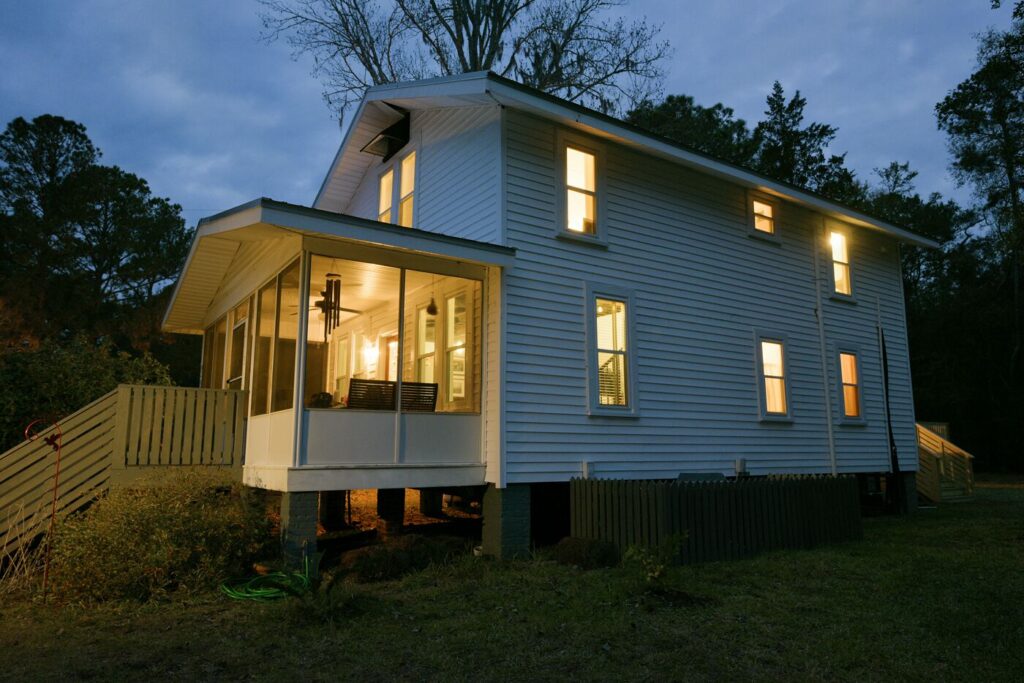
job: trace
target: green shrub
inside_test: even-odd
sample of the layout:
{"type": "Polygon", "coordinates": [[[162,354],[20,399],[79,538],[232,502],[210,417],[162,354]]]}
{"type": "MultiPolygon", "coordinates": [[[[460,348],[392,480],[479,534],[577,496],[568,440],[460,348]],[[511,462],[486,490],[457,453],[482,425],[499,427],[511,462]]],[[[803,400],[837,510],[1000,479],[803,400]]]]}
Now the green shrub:
{"type": "Polygon", "coordinates": [[[0,453],[24,439],[23,431],[29,422],[38,418],[59,419],[81,408],[112,390],[120,383],[170,385],[169,369],[147,353],[137,356],[116,350],[110,342],[95,342],[81,335],[65,341],[48,340],[36,348],[0,351],[0,453]]]}
{"type": "Polygon", "coordinates": [[[623,558],[625,566],[635,568],[642,577],[645,583],[651,585],[659,585],[669,566],[680,564],[681,560],[682,547],[688,536],[687,532],[667,536],[660,544],[653,548],[636,545],[630,546],[626,551],[623,558]]]}
{"type": "Polygon", "coordinates": [[[566,537],[549,550],[550,556],[559,563],[579,567],[587,570],[592,569],[614,567],[620,562],[617,548],[613,543],[603,540],[572,537],[566,537]]]}
{"type": "Polygon", "coordinates": [[[446,564],[458,555],[468,551],[467,543],[462,539],[443,537],[430,538],[412,534],[397,537],[382,544],[349,552],[343,560],[342,567],[348,570],[350,576],[360,583],[393,580],[414,572],[423,570],[432,565],[446,564]]]}
{"type": "Polygon", "coordinates": [[[53,547],[53,576],[55,593],[71,599],[98,601],[117,599],[147,600],[166,596],[176,591],[197,591],[212,588],[229,576],[250,572],[253,560],[267,549],[271,530],[261,495],[240,485],[227,485],[216,476],[187,472],[161,478],[159,486],[131,489],[114,489],[85,513],[58,526],[53,547]]]}

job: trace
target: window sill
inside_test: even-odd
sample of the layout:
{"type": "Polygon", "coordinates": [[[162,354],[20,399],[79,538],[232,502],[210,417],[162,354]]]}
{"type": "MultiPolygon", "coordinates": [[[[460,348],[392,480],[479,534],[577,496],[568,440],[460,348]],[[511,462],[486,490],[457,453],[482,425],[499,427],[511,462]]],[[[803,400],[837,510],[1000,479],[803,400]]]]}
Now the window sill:
{"type": "Polygon", "coordinates": [[[839,427],[863,428],[868,426],[867,420],[862,418],[842,418],[839,423],[839,427]]]}
{"type": "Polygon", "coordinates": [[[780,239],[776,233],[769,234],[755,229],[750,229],[747,233],[749,237],[778,247],[782,246],[780,239]]]}
{"type": "Polygon", "coordinates": [[[618,408],[598,406],[591,406],[588,410],[588,417],[599,418],[609,417],[616,418],[637,418],[640,416],[637,409],[628,407],[618,408]]]}
{"type": "Polygon", "coordinates": [[[556,234],[557,239],[583,244],[600,249],[608,249],[607,241],[596,235],[591,235],[583,233],[577,233],[566,231],[561,231],[556,234]]]}
{"type": "Polygon", "coordinates": [[[857,305],[857,299],[851,295],[846,295],[838,293],[832,293],[829,298],[833,301],[840,302],[844,304],[851,305],[857,305]]]}
{"type": "Polygon", "coordinates": [[[759,422],[766,424],[792,424],[794,421],[791,415],[760,415],[759,422]]]}

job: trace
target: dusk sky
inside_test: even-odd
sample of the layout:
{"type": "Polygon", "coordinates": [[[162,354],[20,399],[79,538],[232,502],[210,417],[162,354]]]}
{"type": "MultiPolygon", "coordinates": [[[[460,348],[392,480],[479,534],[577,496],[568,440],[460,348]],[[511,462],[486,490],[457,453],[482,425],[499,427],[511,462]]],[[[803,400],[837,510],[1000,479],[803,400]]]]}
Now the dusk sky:
{"type": "MultiPolygon", "coordinates": [[[[104,151],[104,160],[146,178],[156,193],[182,205],[188,223],[259,196],[310,205],[341,139],[338,123],[321,98],[321,85],[311,74],[311,59],[293,60],[288,45],[261,41],[258,3],[253,0],[207,2],[139,0],[3,1],[0,11],[0,126],[17,116],[60,115],[85,124],[92,139],[104,151]]],[[[798,88],[808,100],[808,117],[840,128],[833,152],[847,152],[848,163],[863,178],[891,160],[908,161],[920,171],[918,190],[967,197],[948,177],[945,139],[936,129],[933,106],[975,67],[975,34],[987,28],[1009,26],[1009,7],[991,11],[989,0],[817,0],[689,2],[652,0],[628,3],[623,12],[663,24],[662,36],[671,42],[675,54],[667,66],[666,93],[690,93],[703,105],[723,102],[752,124],[760,119],[772,80],[780,80],[789,95],[798,88]]]]}

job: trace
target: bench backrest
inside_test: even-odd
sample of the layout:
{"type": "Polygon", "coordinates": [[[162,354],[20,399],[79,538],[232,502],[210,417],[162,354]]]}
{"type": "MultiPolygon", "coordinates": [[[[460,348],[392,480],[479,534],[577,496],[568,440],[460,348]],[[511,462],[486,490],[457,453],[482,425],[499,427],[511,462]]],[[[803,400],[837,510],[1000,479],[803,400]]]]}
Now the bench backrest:
{"type": "MultiPolygon", "coordinates": [[[[349,384],[348,408],[378,410],[395,410],[396,383],[391,381],[352,378],[349,384]]],[[[402,382],[402,411],[435,412],[438,386],[434,383],[402,382]]]]}

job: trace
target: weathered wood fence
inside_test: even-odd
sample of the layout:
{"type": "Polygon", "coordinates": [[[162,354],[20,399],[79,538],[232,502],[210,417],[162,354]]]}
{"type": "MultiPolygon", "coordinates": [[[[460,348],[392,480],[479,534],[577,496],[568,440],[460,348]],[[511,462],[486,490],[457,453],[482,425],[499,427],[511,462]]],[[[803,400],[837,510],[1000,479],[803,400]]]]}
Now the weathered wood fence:
{"type": "Polygon", "coordinates": [[[573,536],[611,541],[622,551],[633,545],[656,548],[675,535],[686,534],[681,546],[681,562],[692,563],[741,558],[772,550],[809,548],[817,545],[862,538],[858,485],[855,477],[802,476],[795,477],[744,478],[733,481],[666,481],[575,479],[570,484],[571,532],[573,536]]]}
{"type": "MultiPolygon", "coordinates": [[[[218,470],[240,478],[243,459],[247,393],[239,391],[132,385],[123,385],[59,421],[63,433],[61,471],[58,490],[57,513],[60,518],[81,509],[111,486],[139,484],[152,480],[154,475],[187,467],[218,470]]],[[[0,556],[38,535],[47,523],[52,499],[56,453],[44,439],[52,434],[52,428],[39,434],[37,439],[23,442],[0,455],[0,556]]]]}

